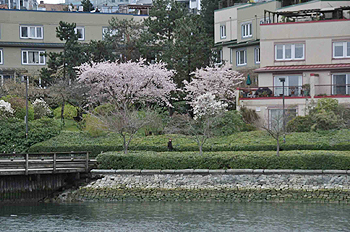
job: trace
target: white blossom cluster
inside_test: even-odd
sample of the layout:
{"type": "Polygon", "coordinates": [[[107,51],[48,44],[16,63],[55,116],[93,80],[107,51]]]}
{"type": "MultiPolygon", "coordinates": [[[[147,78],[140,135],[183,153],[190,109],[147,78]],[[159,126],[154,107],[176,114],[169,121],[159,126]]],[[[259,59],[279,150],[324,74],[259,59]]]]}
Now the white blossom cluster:
{"type": "Polygon", "coordinates": [[[51,113],[51,111],[47,103],[42,99],[36,99],[33,104],[35,112],[36,111],[40,111],[40,114],[47,115],[51,113]]]}
{"type": "Polygon", "coordinates": [[[0,100],[0,110],[1,110],[5,112],[13,114],[14,113],[14,109],[11,107],[11,103],[4,101],[5,100],[0,100]]]}
{"type": "Polygon", "coordinates": [[[192,103],[193,107],[194,115],[194,119],[196,120],[201,118],[205,116],[214,116],[219,113],[223,111],[225,111],[228,106],[228,104],[220,101],[215,100],[215,96],[211,93],[207,93],[197,97],[192,103]]]}

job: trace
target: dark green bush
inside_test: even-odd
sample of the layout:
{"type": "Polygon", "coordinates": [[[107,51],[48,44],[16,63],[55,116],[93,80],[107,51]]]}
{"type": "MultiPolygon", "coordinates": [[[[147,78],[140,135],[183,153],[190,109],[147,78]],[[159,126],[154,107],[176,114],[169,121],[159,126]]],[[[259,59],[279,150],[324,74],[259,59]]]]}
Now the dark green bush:
{"type": "Polygon", "coordinates": [[[242,117],[238,111],[234,110],[230,111],[228,111],[224,112],[223,116],[219,118],[218,119],[215,123],[216,125],[214,126],[218,129],[215,130],[215,134],[220,136],[225,135],[229,135],[242,131],[246,128],[243,120],[242,117]]]}
{"type": "Polygon", "coordinates": [[[287,131],[292,132],[308,132],[310,131],[313,124],[312,119],[311,117],[307,115],[308,116],[297,116],[291,120],[287,123],[287,131]]]}
{"type": "MultiPolygon", "coordinates": [[[[64,115],[63,113],[64,119],[72,119],[77,116],[77,107],[75,107],[67,103],[66,103],[64,107],[64,115]]],[[[61,117],[61,106],[54,109],[54,116],[56,119],[60,119],[61,117]]]]}
{"type": "Polygon", "coordinates": [[[346,170],[350,169],[350,152],[328,151],[283,151],[278,158],[274,152],[270,151],[261,152],[255,151],[253,152],[209,152],[199,156],[198,153],[188,152],[184,153],[168,152],[161,153],[147,152],[143,152],[126,154],[111,152],[98,155],[97,158],[99,164],[99,168],[104,169],[193,169],[308,169],[312,170],[317,169],[333,169],[346,170]]]}
{"type": "Polygon", "coordinates": [[[58,135],[60,130],[60,124],[56,120],[45,118],[29,122],[29,127],[28,137],[26,140],[25,129],[25,124],[22,120],[18,120],[14,119],[6,121],[0,121],[0,152],[10,153],[14,152],[19,153],[27,152],[30,146],[43,141],[50,139],[50,138],[58,135]]]}

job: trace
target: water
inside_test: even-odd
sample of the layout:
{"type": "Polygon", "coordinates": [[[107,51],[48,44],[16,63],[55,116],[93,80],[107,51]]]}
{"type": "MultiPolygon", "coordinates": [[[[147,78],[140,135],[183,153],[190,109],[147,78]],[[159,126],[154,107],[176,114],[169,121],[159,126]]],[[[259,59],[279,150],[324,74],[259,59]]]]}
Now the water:
{"type": "Polygon", "coordinates": [[[145,231],[149,232],[158,231],[265,231],[350,231],[350,205],[332,204],[253,203],[205,203],[201,202],[191,203],[167,202],[144,203],[130,202],[118,203],[92,203],[70,204],[32,204],[0,205],[0,231],[127,231],[134,232],[145,231]]]}

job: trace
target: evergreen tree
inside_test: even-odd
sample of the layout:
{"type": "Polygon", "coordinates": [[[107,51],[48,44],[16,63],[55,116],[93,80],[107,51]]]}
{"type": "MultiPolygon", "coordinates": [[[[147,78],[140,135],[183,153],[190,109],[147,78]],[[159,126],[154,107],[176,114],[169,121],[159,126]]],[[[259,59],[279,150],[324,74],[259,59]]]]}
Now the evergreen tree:
{"type": "Polygon", "coordinates": [[[140,54],[139,50],[136,45],[139,39],[141,34],[144,30],[144,25],[142,22],[136,21],[133,19],[128,20],[124,19],[121,20],[117,18],[113,17],[109,22],[110,25],[107,32],[104,35],[105,45],[115,53],[117,58],[122,62],[125,62],[131,60],[135,61],[140,58],[140,54]]]}
{"type": "Polygon", "coordinates": [[[83,7],[83,11],[85,12],[89,12],[93,10],[94,10],[93,4],[89,1],[91,0],[82,0],[81,3],[83,7]]]}

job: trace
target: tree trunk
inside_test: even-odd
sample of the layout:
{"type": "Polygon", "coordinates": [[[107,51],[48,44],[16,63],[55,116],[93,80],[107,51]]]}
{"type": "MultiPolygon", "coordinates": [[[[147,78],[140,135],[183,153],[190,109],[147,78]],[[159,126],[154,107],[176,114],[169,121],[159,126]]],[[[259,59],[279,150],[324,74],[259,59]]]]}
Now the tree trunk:
{"type": "Polygon", "coordinates": [[[278,136],[276,140],[277,140],[277,156],[279,156],[280,147],[279,138],[278,136]]]}
{"type": "Polygon", "coordinates": [[[199,146],[199,152],[201,156],[203,153],[202,149],[203,150],[202,148],[203,146],[201,143],[199,146]]]}
{"type": "Polygon", "coordinates": [[[64,115],[65,101],[62,102],[61,111],[61,121],[63,122],[63,126],[65,124],[64,119],[64,115]]]}
{"type": "Polygon", "coordinates": [[[126,138],[124,134],[123,137],[123,142],[124,154],[127,154],[128,152],[128,144],[126,142],[126,138]]]}

